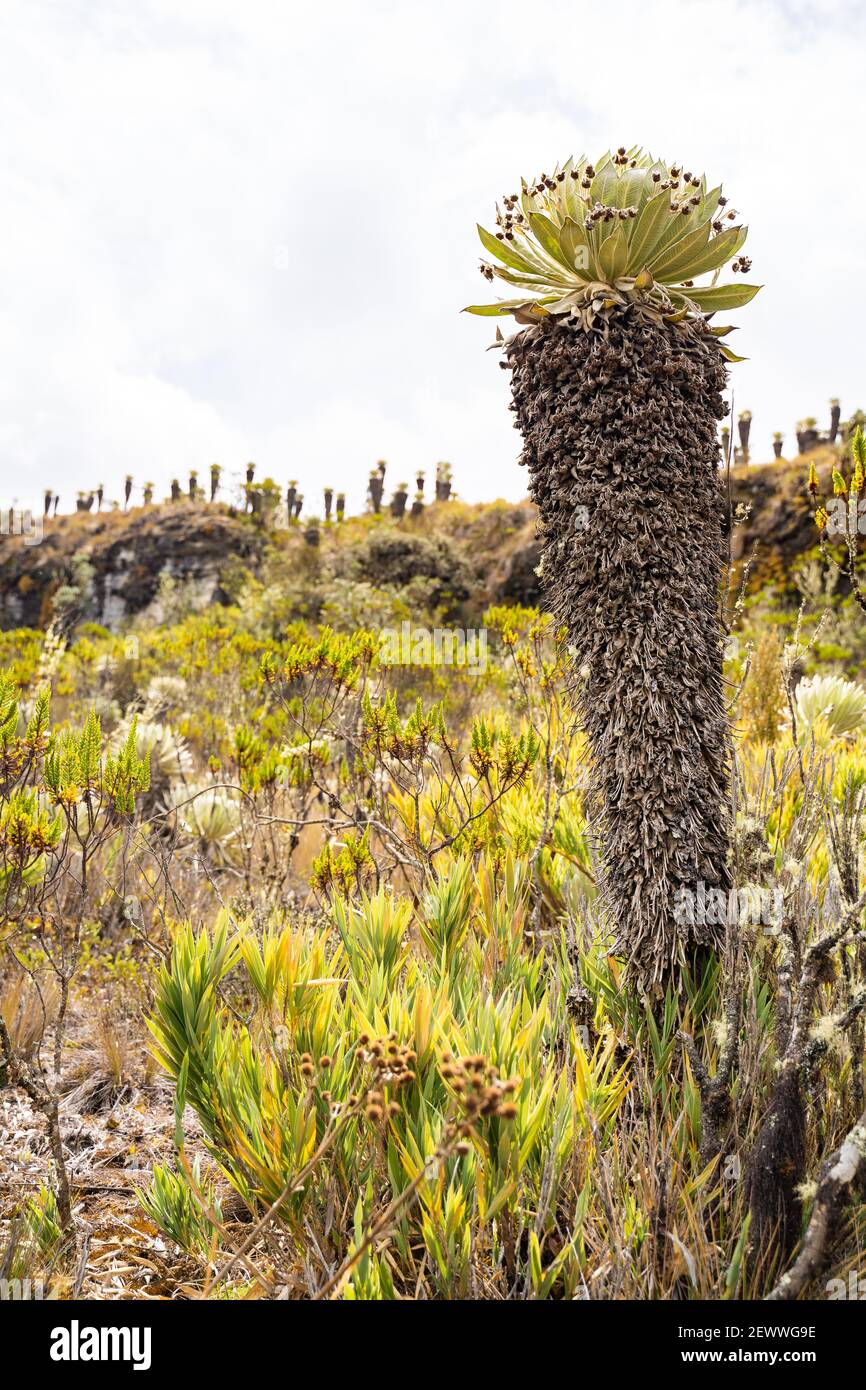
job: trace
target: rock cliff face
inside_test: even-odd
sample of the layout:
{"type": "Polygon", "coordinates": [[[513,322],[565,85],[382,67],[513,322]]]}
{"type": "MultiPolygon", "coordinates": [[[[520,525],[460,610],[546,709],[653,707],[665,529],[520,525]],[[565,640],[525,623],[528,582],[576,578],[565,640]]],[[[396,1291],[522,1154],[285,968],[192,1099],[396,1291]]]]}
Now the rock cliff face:
{"type": "MultiPolygon", "coordinates": [[[[220,580],[233,559],[257,573],[266,553],[283,552],[285,572],[293,571],[305,551],[299,531],[266,531],[250,517],[237,515],[224,506],[181,503],[118,512],[65,516],[28,529],[30,534],[0,535],[0,627],[45,627],[66,590],[86,588],[86,604],[79,614],[114,630],[155,600],[163,575],[177,580],[200,603],[225,599],[220,580]]],[[[323,533],[321,555],[345,549],[343,569],[357,569],[364,556],[378,555],[381,564],[365,576],[377,585],[406,583],[403,536],[414,536],[412,555],[418,550],[421,538],[428,549],[440,546],[452,556],[447,574],[474,613],[490,603],[516,603],[534,607],[542,602],[535,508],[529,503],[493,503],[475,507],[454,501],[426,509],[419,519],[361,518],[323,533]],[[387,573],[392,550],[394,575],[387,573]]],[[[816,547],[817,535],[805,486],[807,473],[803,462],[779,462],[737,467],[732,472],[732,503],[751,509],[746,523],[733,529],[733,559],[741,565],[757,545],[751,583],[784,582],[796,560],[816,547]]],[[[838,451],[826,445],[811,453],[826,493],[838,451]]],[[[688,524],[688,518],[673,519],[670,524],[688,524]]]]}
{"type": "Polygon", "coordinates": [[[732,474],[732,493],[734,504],[750,507],[747,523],[734,529],[731,547],[735,563],[745,559],[757,543],[756,569],[759,576],[768,569],[788,571],[797,559],[817,545],[818,535],[814,520],[814,509],[807,492],[808,463],[815,463],[824,494],[832,493],[830,474],[838,459],[837,452],[829,447],[816,447],[809,455],[806,462],[790,463],[784,461],[760,466],[737,467],[732,474]]]}
{"type": "Polygon", "coordinates": [[[126,513],[76,514],[22,528],[22,534],[0,536],[0,623],[4,627],[43,627],[49,622],[58,600],[71,590],[78,590],[78,608],[90,619],[113,630],[155,600],[163,575],[189,585],[201,603],[221,599],[220,576],[234,555],[254,569],[264,548],[264,534],[247,519],[233,516],[224,508],[183,506],[137,508],[126,513]]]}

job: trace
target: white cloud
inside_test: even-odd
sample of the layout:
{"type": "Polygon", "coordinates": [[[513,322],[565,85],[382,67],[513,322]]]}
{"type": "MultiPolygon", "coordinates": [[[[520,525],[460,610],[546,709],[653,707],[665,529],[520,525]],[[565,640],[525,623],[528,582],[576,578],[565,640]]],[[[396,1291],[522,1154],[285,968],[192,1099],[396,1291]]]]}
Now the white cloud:
{"type": "Polygon", "coordinates": [[[262,475],[299,478],[312,509],[324,480],[347,490],[357,506],[372,462],[386,456],[393,482],[449,457],[460,492],[472,498],[523,493],[505,375],[489,353],[490,324],[457,315],[480,291],[474,227],[506,186],[567,154],[636,141],[722,178],[749,222],[754,274],[767,288],[740,317],[739,347],[751,360],[735,369],[736,402],[753,408],[755,449],[769,455],[770,434],[841,395],[844,410],[862,404],[857,318],[862,308],[864,191],[857,160],[865,22],[859,5],[663,0],[485,5],[447,0],[430,7],[389,0],[312,7],[267,0],[90,0],[57,6],[45,0],[7,0],[0,23],[4,272],[0,304],[0,495],[35,500],[50,483],[69,506],[75,490],[103,479],[116,494],[127,470],[167,491],[170,477],[218,460],[229,473],[254,457],[262,475]]]}

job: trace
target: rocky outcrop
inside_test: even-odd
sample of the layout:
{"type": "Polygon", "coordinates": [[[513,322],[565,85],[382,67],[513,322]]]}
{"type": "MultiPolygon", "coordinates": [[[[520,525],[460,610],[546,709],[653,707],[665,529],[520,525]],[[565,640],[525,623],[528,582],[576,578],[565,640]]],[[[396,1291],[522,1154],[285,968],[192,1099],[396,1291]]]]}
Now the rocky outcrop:
{"type": "Polygon", "coordinates": [[[79,615],[114,630],[155,600],[163,575],[185,585],[200,604],[222,599],[221,575],[233,556],[254,568],[264,548],[264,533],[249,521],[216,506],[202,508],[185,506],[142,508],[125,513],[67,515],[26,529],[25,534],[0,536],[0,626],[5,627],[45,627],[64,598],[75,605],[79,615]]]}
{"type": "MultiPolygon", "coordinates": [[[[818,533],[814,519],[814,508],[807,491],[808,466],[802,462],[780,460],[769,464],[732,469],[732,497],[734,505],[750,509],[747,521],[734,527],[731,540],[731,553],[735,563],[746,561],[756,546],[754,573],[756,582],[771,578],[779,579],[788,576],[795,562],[818,544],[818,533]]],[[[831,471],[839,456],[834,449],[827,447],[810,452],[808,463],[815,463],[824,496],[832,492],[831,471]]]]}

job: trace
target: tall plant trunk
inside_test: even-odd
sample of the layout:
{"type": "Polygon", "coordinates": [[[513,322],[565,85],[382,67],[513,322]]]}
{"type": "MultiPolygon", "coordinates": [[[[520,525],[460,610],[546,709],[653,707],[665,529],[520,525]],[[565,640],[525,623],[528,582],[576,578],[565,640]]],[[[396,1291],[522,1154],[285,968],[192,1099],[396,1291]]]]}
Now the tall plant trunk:
{"type": "Polygon", "coordinates": [[[838,435],[841,416],[841,409],[838,401],[831,401],[831,409],[829,437],[829,442],[834,443],[838,435]]]}
{"type": "Polygon", "coordinates": [[[715,339],[693,325],[661,325],[631,309],[593,333],[549,320],[516,336],[508,346],[513,402],[543,533],[543,577],[550,609],[566,625],[575,654],[575,696],[589,742],[592,767],[590,806],[602,861],[602,897],[615,951],[625,957],[630,975],[649,988],[724,939],[723,912],[704,909],[711,889],[729,890],[727,797],[730,742],[723,698],[720,588],[725,559],[717,423],[724,415],[725,370],[715,339]]]}

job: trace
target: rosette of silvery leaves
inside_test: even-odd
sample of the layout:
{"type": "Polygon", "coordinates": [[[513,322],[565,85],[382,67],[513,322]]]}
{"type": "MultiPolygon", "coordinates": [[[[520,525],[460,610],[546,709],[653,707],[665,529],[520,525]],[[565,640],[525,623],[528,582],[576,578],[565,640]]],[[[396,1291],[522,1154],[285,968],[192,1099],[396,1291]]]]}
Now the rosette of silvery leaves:
{"type": "MultiPolygon", "coordinates": [[[[488,316],[512,315],[519,324],[533,324],[548,316],[576,319],[589,331],[604,316],[633,304],[651,315],[674,322],[738,308],[751,300],[761,287],[741,282],[720,283],[720,275],[727,265],[734,273],[748,271],[751,262],[740,254],[748,234],[718,186],[708,190],[706,178],[678,165],[667,165],[638,149],[620,149],[593,164],[584,158],[569,161],[503,198],[497,206],[495,232],[478,227],[479,238],[492,259],[480,264],[486,280],[500,279],[519,293],[492,304],[468,306],[467,312],[488,316]]],[[[719,348],[729,361],[742,360],[722,343],[719,348]]],[[[732,330],[728,326],[709,329],[720,338],[732,330]]]]}

